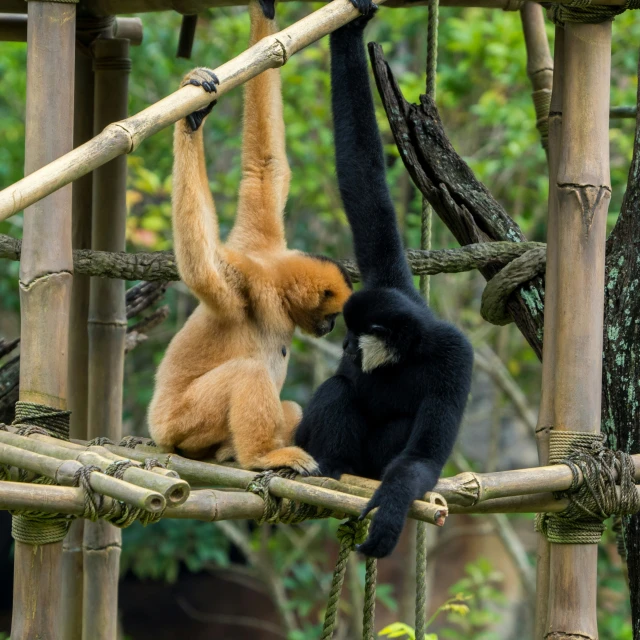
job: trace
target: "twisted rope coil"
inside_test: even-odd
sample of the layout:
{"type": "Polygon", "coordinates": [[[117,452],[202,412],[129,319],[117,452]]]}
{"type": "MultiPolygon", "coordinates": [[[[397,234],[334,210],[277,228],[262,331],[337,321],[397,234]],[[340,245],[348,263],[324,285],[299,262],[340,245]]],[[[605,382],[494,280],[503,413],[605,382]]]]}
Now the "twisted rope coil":
{"type": "Polygon", "coordinates": [[[614,20],[616,16],[621,14],[628,10],[635,10],[640,8],[640,0],[628,0],[625,4],[620,6],[602,5],[592,5],[590,0],[571,0],[570,2],[562,4],[553,4],[547,8],[547,17],[556,24],[561,26],[568,23],[596,24],[614,20]]]}
{"type": "Polygon", "coordinates": [[[604,447],[603,434],[565,431],[550,431],[550,464],[566,464],[572,472],[572,484],[566,491],[555,493],[556,498],[569,498],[569,505],[563,512],[552,514],[538,514],[535,527],[544,533],[550,542],[562,544],[598,544],[605,527],[603,522],[613,515],[628,515],[640,511],[640,499],[635,483],[635,467],[631,455],[621,451],[613,451],[604,447]]]}

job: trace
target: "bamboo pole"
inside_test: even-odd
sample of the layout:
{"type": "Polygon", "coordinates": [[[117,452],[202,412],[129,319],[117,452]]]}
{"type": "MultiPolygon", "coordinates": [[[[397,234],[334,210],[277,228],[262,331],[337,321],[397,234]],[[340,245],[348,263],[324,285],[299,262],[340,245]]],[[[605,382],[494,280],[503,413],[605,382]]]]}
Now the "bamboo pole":
{"type": "MultiPolygon", "coordinates": [[[[0,42],[4,41],[17,42],[26,42],[27,38],[27,14],[21,13],[0,13],[0,42]]],[[[126,18],[116,18],[113,23],[106,28],[102,37],[116,37],[128,39],[132,45],[141,45],[143,37],[142,23],[139,18],[126,18]]]]}
{"type": "Polygon", "coordinates": [[[545,26],[545,20],[542,7],[534,2],[526,2],[520,11],[527,54],[527,74],[531,82],[533,90],[532,96],[536,113],[536,125],[540,133],[543,146],[548,155],[548,120],[553,78],[553,66],[545,26]]]}
{"type": "MultiPolygon", "coordinates": [[[[604,268],[606,220],[610,194],[608,123],[611,50],[611,21],[598,24],[566,23],[564,38],[564,68],[562,148],[557,180],[558,214],[558,286],[557,293],[554,430],[600,432],[603,322],[604,306],[604,268]]],[[[549,600],[547,638],[562,640],[575,637],[596,640],[598,636],[596,613],[597,544],[550,544],[550,555],[549,600]]]]}
{"type": "MultiPolygon", "coordinates": [[[[71,306],[69,330],[69,382],[70,438],[87,438],[87,420],[88,338],[87,329],[90,279],[74,271],[71,299],[71,306]]],[[[72,523],[63,545],[62,608],[62,637],[66,640],[81,640],[82,624],[83,560],[82,543],[84,532],[84,521],[80,519],[72,523]]],[[[73,142],[74,148],[84,143],[93,136],[94,79],[91,58],[77,50],[75,62],[74,121],[73,142]]],[[[91,249],[92,174],[88,174],[74,183],[72,189],[72,243],[75,250],[91,249]]],[[[25,15],[24,26],[26,30],[27,23],[25,15]]]]}
{"type": "MultiPolygon", "coordinates": [[[[548,155],[549,169],[549,183],[547,237],[547,262],[545,280],[545,298],[541,401],[536,429],[536,439],[540,465],[547,465],[549,458],[549,434],[555,421],[554,404],[556,354],[558,274],[558,214],[557,181],[562,139],[562,103],[564,68],[564,27],[557,26],[555,32],[554,69],[553,84],[548,123],[549,137],[548,155]]],[[[546,633],[549,597],[550,549],[546,536],[542,532],[538,532],[537,549],[536,602],[534,640],[542,640],[546,633]]]]}
{"type": "MultiPolygon", "coordinates": [[[[126,327],[125,286],[123,281],[92,277],[89,316],[89,396],[88,412],[89,438],[105,436],[118,441],[122,435],[122,408],[126,327]]],[[[83,601],[83,640],[116,640],[118,612],[117,606],[121,539],[121,530],[103,521],[86,523],[83,542],[85,567],[83,601]]],[[[98,132],[111,123],[127,118],[128,108],[128,78],[131,66],[128,40],[99,38],[93,44],[95,81],[94,132],[98,132]]],[[[94,170],[93,196],[92,250],[123,251],[125,247],[126,215],[126,187],[127,169],[125,156],[120,156],[94,170]]]]}
{"type": "MultiPolygon", "coordinates": [[[[66,409],[69,309],[72,279],[71,204],[71,188],[65,188],[26,210],[24,221],[24,249],[20,269],[21,337],[20,400],[48,405],[60,409],[66,409]],[[45,247],[43,237],[51,240],[45,247]]],[[[75,4],[30,1],[28,6],[27,91],[25,157],[25,174],[30,174],[72,148],[75,27],[75,4]]],[[[35,546],[15,540],[14,592],[11,637],[15,640],[30,640],[34,638],[58,639],[60,635],[60,591],[62,542],[35,546]]]]}

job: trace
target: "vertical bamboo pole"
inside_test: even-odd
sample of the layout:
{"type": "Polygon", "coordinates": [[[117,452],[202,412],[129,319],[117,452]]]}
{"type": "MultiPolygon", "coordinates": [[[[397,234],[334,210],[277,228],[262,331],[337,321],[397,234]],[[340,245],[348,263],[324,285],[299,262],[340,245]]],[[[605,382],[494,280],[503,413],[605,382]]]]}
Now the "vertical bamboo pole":
{"type": "MultiPolygon", "coordinates": [[[[71,232],[71,186],[66,186],[25,210],[22,256],[20,267],[21,333],[20,400],[48,405],[58,409],[67,409],[67,360],[69,309],[73,270],[71,232]]],[[[28,5],[27,102],[26,109],[25,174],[29,174],[72,149],[75,24],[75,4],[30,1],[28,5]]],[[[59,614],[62,543],[33,545],[15,541],[14,596],[11,634],[12,640],[59,639],[59,614]]]]}
{"type": "MultiPolygon", "coordinates": [[[[611,21],[598,24],[567,23],[565,27],[562,147],[557,180],[558,216],[557,317],[555,379],[554,429],[591,432],[599,432],[601,407],[602,343],[604,300],[604,270],[606,218],[610,195],[608,126],[611,47],[611,21]]],[[[547,639],[561,640],[577,637],[595,640],[598,636],[596,614],[597,544],[550,544],[549,606],[547,639]]]]}
{"type": "Polygon", "coordinates": [[[533,88],[532,96],[536,113],[536,125],[540,133],[543,146],[548,155],[548,123],[553,77],[553,62],[551,58],[548,40],[545,27],[545,20],[542,7],[534,2],[527,2],[520,11],[527,54],[527,73],[533,88]]]}
{"type": "MultiPolygon", "coordinates": [[[[564,27],[557,26],[555,36],[553,86],[549,114],[548,129],[549,141],[548,150],[549,172],[548,216],[547,227],[547,257],[545,283],[545,295],[541,401],[536,429],[536,438],[540,465],[547,465],[549,457],[549,435],[554,423],[554,392],[555,388],[556,324],[558,280],[558,213],[557,180],[561,149],[562,123],[562,103],[564,64],[564,27]]],[[[549,595],[549,544],[544,534],[539,531],[537,553],[536,607],[534,640],[542,640],[546,633],[549,595]]]]}
{"type": "MultiPolygon", "coordinates": [[[[126,332],[125,286],[122,280],[92,278],[91,285],[89,317],[89,364],[88,437],[106,436],[117,441],[121,436],[122,404],[125,336],[126,332]]],[[[120,530],[104,522],[86,522],[84,537],[84,561],[85,569],[84,592],[83,635],[84,640],[114,640],[117,636],[117,602],[121,537],[120,530]]],[[[127,173],[126,156],[121,156],[94,171],[93,199],[92,249],[122,252],[125,248],[126,200],[126,181],[127,173]]],[[[94,120],[95,131],[99,132],[109,124],[127,117],[129,60],[129,41],[122,39],[98,39],[94,44],[95,97],[94,120]]]]}
{"type": "MultiPolygon", "coordinates": [[[[70,421],[70,438],[87,439],[88,334],[87,329],[90,280],[88,276],[75,275],[72,289],[69,340],[69,395],[68,406],[72,413],[70,421]]],[[[73,522],[63,544],[62,575],[62,637],[66,640],[82,640],[83,548],[84,520],[78,519],[73,522]]],[[[92,59],[77,50],[75,69],[74,120],[73,142],[74,149],[93,137],[93,116],[94,88],[92,59]]],[[[72,191],[73,249],[86,249],[91,247],[92,174],[88,174],[73,183],[72,191]]]]}

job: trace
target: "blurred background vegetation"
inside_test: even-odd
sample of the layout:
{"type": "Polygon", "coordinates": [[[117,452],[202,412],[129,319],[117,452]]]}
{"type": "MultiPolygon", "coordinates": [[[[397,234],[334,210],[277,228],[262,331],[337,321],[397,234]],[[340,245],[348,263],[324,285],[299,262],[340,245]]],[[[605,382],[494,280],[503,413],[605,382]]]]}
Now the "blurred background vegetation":
{"type": "MultiPolygon", "coordinates": [[[[217,523],[164,521],[147,529],[135,525],[125,532],[122,561],[121,606],[123,636],[134,640],[175,638],[179,632],[193,637],[317,639],[336,548],[334,522],[314,522],[295,527],[258,527],[238,522],[217,523]]],[[[451,142],[531,240],[544,241],[548,189],[545,158],[537,134],[519,13],[496,10],[441,8],[437,102],[451,142]]],[[[429,579],[430,613],[439,613],[428,631],[446,639],[531,638],[534,543],[532,517],[451,517],[443,531],[430,531],[429,579]],[[503,542],[515,533],[516,550],[503,542]]],[[[432,304],[438,313],[463,327],[478,351],[472,396],[459,444],[447,473],[455,473],[469,466],[482,471],[536,465],[533,430],[539,393],[540,365],[514,325],[500,328],[483,323],[478,312],[483,280],[476,273],[432,277],[432,304]]],[[[328,39],[321,40],[292,58],[282,70],[288,153],[293,175],[286,222],[290,246],[335,257],[352,256],[351,241],[335,180],[331,118],[328,39]]],[[[249,26],[246,8],[217,8],[201,16],[191,61],[174,57],[181,18],[177,13],[143,14],[144,44],[131,50],[130,113],[135,113],[176,89],[183,74],[195,65],[215,67],[246,49],[249,26]]],[[[171,132],[169,128],[148,140],[129,158],[128,251],[171,249],[171,132]]],[[[152,395],[154,371],[170,339],[196,304],[182,284],[173,284],[165,296],[172,314],[126,359],[124,433],[146,434],[145,409],[152,395]]],[[[221,99],[204,128],[209,176],[224,234],[232,225],[240,173],[241,91],[237,90],[221,99]]],[[[418,7],[410,9],[382,9],[368,29],[368,39],[381,43],[408,100],[415,101],[424,89],[427,11],[418,7]]],[[[26,44],[0,43],[0,189],[23,176],[26,44]]],[[[400,622],[391,632],[410,638],[413,619],[412,529],[410,524],[394,557],[380,563],[378,629],[400,622]]],[[[601,544],[599,615],[602,640],[632,638],[627,593],[613,537],[601,544]]],[[[614,21],[612,106],[635,104],[640,21],[629,11],[614,21]]],[[[379,101],[375,97],[388,160],[388,176],[407,246],[418,247],[421,200],[400,160],[379,101]]],[[[306,405],[313,388],[334,369],[335,359],[297,338],[283,395],[306,405]]],[[[612,225],[620,208],[632,152],[634,121],[611,123],[612,225]]],[[[0,262],[0,337],[19,336],[18,263],[0,262]]],[[[357,638],[364,566],[354,558],[345,591],[340,638],[357,638]]],[[[278,7],[279,25],[287,26],[321,5],[287,3],[278,7]]],[[[434,249],[456,245],[449,233],[437,219],[434,223],[434,249]]],[[[0,232],[21,238],[21,215],[0,223],[0,232]]],[[[328,339],[339,346],[344,328],[340,325],[328,339]]]]}

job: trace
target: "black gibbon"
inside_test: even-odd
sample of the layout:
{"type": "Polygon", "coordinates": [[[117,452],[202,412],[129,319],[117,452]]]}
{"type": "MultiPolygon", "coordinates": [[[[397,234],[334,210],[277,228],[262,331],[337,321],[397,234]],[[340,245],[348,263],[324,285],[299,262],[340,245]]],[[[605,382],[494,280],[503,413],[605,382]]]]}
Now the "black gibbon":
{"type": "MultiPolygon", "coordinates": [[[[319,336],[330,332],[352,288],[347,273],[332,260],[286,249],[283,214],[289,188],[290,172],[286,156],[279,70],[269,69],[245,84],[242,172],[236,222],[225,244],[220,242],[216,213],[207,178],[201,125],[212,105],[176,123],[174,139],[173,199],[173,231],[178,268],[183,280],[201,303],[171,342],[157,372],[154,395],[149,410],[149,430],[156,443],[196,458],[214,454],[220,462],[234,457],[244,467],[259,469],[289,467],[304,475],[317,469],[313,456],[293,445],[293,433],[301,417],[301,409],[295,402],[282,402],[279,396],[285,379],[294,327],[319,336]]],[[[252,44],[276,31],[275,22],[265,19],[257,3],[250,4],[252,44]]],[[[188,73],[183,81],[215,94],[218,81],[211,70],[200,68],[188,73]]]]}
{"type": "Polygon", "coordinates": [[[344,307],[344,317],[348,332],[344,342],[344,352],[337,373],[320,386],[314,394],[298,428],[295,441],[317,460],[322,475],[338,478],[343,472],[383,480],[360,517],[377,508],[368,537],[358,550],[370,557],[385,557],[393,551],[403,527],[411,502],[433,489],[454,445],[470,390],[473,350],[464,335],[452,325],[436,318],[415,288],[398,231],[395,212],[386,182],[384,158],[370,88],[362,32],[375,7],[360,7],[369,17],[361,17],[331,34],[331,69],[337,172],[341,196],[353,234],[356,258],[363,278],[363,289],[353,294],[344,307]]]}

